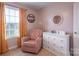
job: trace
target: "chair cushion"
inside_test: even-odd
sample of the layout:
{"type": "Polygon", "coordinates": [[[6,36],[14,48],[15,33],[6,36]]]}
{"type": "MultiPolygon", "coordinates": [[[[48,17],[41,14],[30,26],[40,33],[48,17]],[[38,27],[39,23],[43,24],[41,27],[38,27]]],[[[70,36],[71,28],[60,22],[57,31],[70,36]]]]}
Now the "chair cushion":
{"type": "Polygon", "coordinates": [[[24,42],[24,46],[29,47],[35,47],[35,40],[31,40],[24,42]]]}

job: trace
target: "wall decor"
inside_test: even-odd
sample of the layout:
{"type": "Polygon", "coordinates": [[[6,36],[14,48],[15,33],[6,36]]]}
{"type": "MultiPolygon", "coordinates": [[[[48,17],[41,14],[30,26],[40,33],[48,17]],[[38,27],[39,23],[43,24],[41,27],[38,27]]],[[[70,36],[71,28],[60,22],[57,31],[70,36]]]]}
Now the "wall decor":
{"type": "Polygon", "coordinates": [[[54,24],[59,24],[63,21],[62,16],[58,15],[54,16],[53,20],[54,24]]]}
{"type": "Polygon", "coordinates": [[[35,19],[35,16],[32,14],[28,14],[27,17],[28,22],[30,23],[34,23],[35,19]]]}

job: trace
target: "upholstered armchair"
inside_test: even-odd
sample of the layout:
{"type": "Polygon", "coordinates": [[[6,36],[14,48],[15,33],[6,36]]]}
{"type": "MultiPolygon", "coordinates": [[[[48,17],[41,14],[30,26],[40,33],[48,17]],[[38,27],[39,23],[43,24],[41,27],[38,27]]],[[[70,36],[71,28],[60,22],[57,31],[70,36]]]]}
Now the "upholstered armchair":
{"type": "Polygon", "coordinates": [[[22,38],[22,43],[21,47],[23,51],[35,53],[38,53],[40,50],[42,46],[42,41],[43,37],[42,39],[43,35],[42,30],[38,29],[34,29],[30,34],[30,35],[22,38]]]}

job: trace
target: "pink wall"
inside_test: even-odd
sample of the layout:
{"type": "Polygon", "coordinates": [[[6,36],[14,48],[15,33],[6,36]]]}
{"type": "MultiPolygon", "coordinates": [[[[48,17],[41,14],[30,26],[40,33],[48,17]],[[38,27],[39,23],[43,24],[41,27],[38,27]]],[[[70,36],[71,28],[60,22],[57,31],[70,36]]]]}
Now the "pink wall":
{"type": "Polygon", "coordinates": [[[35,22],[33,23],[29,23],[27,20],[27,28],[28,26],[27,30],[28,28],[28,32],[37,27],[38,27],[37,21],[38,22],[39,22],[38,19],[38,15],[36,11],[32,9],[29,8],[26,12],[27,16],[29,14],[33,14],[35,17],[35,22]]]}
{"type": "Polygon", "coordinates": [[[39,13],[40,20],[43,26],[43,28],[45,31],[58,30],[63,30],[63,31],[72,33],[73,31],[73,18],[72,20],[73,16],[73,7],[72,3],[54,3],[46,7],[39,10],[40,15],[39,13]],[[54,24],[52,20],[54,19],[52,18],[56,15],[60,15],[63,16],[63,23],[59,25],[54,24]]]}

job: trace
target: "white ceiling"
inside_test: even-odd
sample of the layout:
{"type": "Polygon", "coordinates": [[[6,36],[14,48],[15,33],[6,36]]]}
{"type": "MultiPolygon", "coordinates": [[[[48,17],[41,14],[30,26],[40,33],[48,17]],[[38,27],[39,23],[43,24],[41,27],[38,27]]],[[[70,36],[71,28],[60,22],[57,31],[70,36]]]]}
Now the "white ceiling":
{"type": "Polygon", "coordinates": [[[23,3],[19,3],[21,4],[28,7],[32,8],[37,10],[38,9],[45,7],[50,4],[52,3],[50,2],[25,2],[23,3]]]}
{"type": "MultiPolygon", "coordinates": [[[[12,2],[7,2],[6,4],[14,5],[15,6],[20,6],[24,7],[28,8],[26,7],[31,8],[37,10],[41,8],[43,8],[51,4],[58,4],[59,2],[14,2],[10,3],[12,2]]],[[[65,3],[67,5],[68,2],[66,3],[63,2],[64,5],[65,3]]],[[[70,1],[69,4],[72,4],[70,1]]],[[[60,5],[62,3],[62,2],[60,2],[60,5]]]]}
{"type": "Polygon", "coordinates": [[[27,7],[37,10],[41,8],[45,7],[53,2],[14,2],[10,3],[12,2],[7,2],[6,4],[14,5],[14,6],[18,5],[23,6],[27,8],[27,7]]]}

